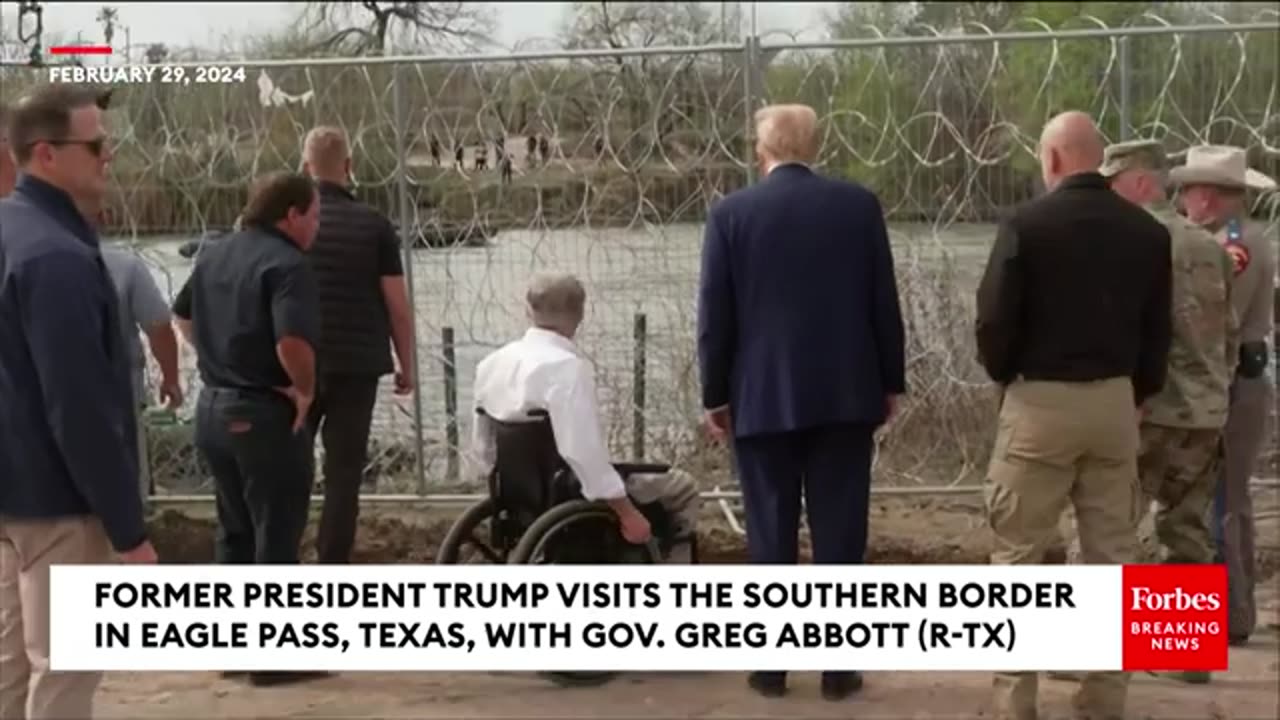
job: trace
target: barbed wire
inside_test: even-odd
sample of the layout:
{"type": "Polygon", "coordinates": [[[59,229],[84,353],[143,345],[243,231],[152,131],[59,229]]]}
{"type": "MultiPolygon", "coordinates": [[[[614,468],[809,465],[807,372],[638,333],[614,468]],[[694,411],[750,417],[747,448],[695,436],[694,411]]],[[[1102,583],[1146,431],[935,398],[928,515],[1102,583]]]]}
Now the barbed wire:
{"type": "MultiPolygon", "coordinates": [[[[876,458],[881,478],[929,485],[972,480],[986,465],[997,401],[974,359],[972,298],[998,212],[1037,193],[1036,140],[1046,118],[1066,108],[1091,111],[1109,140],[1153,136],[1176,158],[1191,145],[1210,142],[1246,146],[1257,169],[1280,176],[1275,31],[1064,38],[1042,21],[1023,19],[1044,41],[958,43],[939,28],[918,29],[945,42],[846,48],[790,47],[770,37],[770,52],[624,54],[457,63],[246,66],[245,82],[181,86],[155,84],[121,87],[110,119],[117,137],[110,233],[141,248],[167,293],[176,294],[190,267],[178,246],[233,226],[251,178],[266,171],[299,167],[303,135],[316,124],[338,125],[352,138],[357,194],[402,225],[418,248],[408,252],[419,346],[419,408],[384,391],[380,397],[370,472],[392,493],[466,486],[469,387],[479,357],[523,331],[522,285],[535,270],[554,268],[578,273],[589,291],[589,314],[580,343],[596,367],[611,443],[619,455],[642,454],[676,462],[707,478],[719,476],[726,458],[701,441],[692,316],[703,218],[711,202],[752,181],[750,112],[764,102],[802,101],[818,109],[824,134],[819,162],[824,171],[864,183],[878,193],[891,225],[908,336],[910,398],[876,458]],[[415,454],[421,446],[423,477],[416,477],[415,454]],[[402,174],[409,191],[402,206],[399,188],[402,174]]],[[[152,472],[165,492],[193,492],[203,478],[180,423],[153,431],[152,472]]],[[[38,77],[5,69],[6,93],[38,77]]],[[[1082,18],[1081,25],[1106,28],[1098,18],[1082,18]]],[[[183,358],[193,386],[192,357],[183,358]]]]}

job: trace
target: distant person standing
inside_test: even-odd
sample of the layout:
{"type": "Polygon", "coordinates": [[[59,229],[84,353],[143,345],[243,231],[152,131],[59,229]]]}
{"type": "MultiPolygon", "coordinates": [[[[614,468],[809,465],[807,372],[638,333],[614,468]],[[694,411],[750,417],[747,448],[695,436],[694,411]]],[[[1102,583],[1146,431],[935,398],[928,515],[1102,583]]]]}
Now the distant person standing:
{"type": "MultiPolygon", "coordinates": [[[[904,333],[891,250],[881,206],[874,193],[859,185],[822,177],[810,169],[820,147],[815,110],[798,104],[766,107],[756,114],[757,155],[765,176],[760,183],[727,196],[710,210],[706,224],[697,312],[697,338],[703,405],[713,437],[732,440],[747,518],[747,541],[751,562],[759,564],[797,564],[801,498],[805,499],[815,564],[855,564],[863,562],[866,548],[874,432],[892,416],[899,397],[905,392],[904,333]]],[[[822,678],[822,694],[830,700],[842,699],[862,687],[858,672],[826,672],[822,678]]],[[[772,670],[751,673],[749,687],[768,697],[786,692],[786,671],[772,670]]]]}
{"type": "Polygon", "coordinates": [[[539,136],[538,142],[538,146],[540,158],[540,164],[544,165],[548,162],[549,154],[549,139],[545,136],[539,136]]]}
{"type": "Polygon", "coordinates": [[[414,348],[410,306],[405,283],[398,236],[390,221],[373,208],[357,200],[348,187],[353,159],[344,132],[334,127],[316,127],[307,135],[304,145],[304,171],[317,182],[321,206],[319,226],[314,243],[307,255],[317,283],[320,311],[320,331],[317,349],[318,392],[310,413],[310,432],[320,434],[324,448],[324,505],[317,537],[318,562],[329,564],[347,563],[354,543],[359,506],[359,492],[367,458],[367,447],[380,378],[393,372],[395,393],[406,396],[413,388],[414,348]],[[392,346],[397,363],[392,363],[392,346]]]}
{"type": "Polygon", "coordinates": [[[526,140],[526,167],[532,168],[536,163],[536,154],[538,147],[537,136],[531,133],[526,140]]]}
{"type": "Polygon", "coordinates": [[[429,140],[429,146],[431,158],[434,165],[439,166],[441,165],[441,146],[439,141],[433,134],[429,140]]]}
{"type": "MultiPolygon", "coordinates": [[[[103,119],[110,95],[82,86],[55,83],[38,86],[8,109],[3,153],[11,154],[23,173],[11,194],[0,201],[0,619],[0,717],[37,719],[90,718],[101,672],[50,672],[49,567],[55,564],[113,564],[117,557],[129,563],[155,563],[158,558],[148,538],[138,483],[138,458],[127,355],[120,332],[115,294],[99,253],[99,238],[92,224],[103,208],[111,150],[103,119]]],[[[0,183],[12,177],[7,158],[0,162],[0,183]]]]}
{"type": "MultiPolygon", "coordinates": [[[[1040,139],[1040,159],[1046,194],[1023,205],[1001,222],[977,292],[976,336],[980,360],[992,380],[1003,388],[1000,419],[988,472],[987,517],[995,541],[991,564],[1041,564],[1066,507],[1073,506],[1085,564],[1133,563],[1137,549],[1139,427],[1143,404],[1164,387],[1172,332],[1170,232],[1152,214],[1117,195],[1098,171],[1104,156],[1103,140],[1089,115],[1069,111],[1051,119],[1040,139]]],[[[1077,715],[1104,720],[1125,717],[1128,675],[1116,672],[1085,672],[1073,702],[1077,715]]],[[[997,672],[994,681],[994,717],[1003,720],[1037,718],[1038,674],[1033,672],[997,672]]]]}
{"type": "Polygon", "coordinates": [[[1246,152],[1239,147],[1201,146],[1189,148],[1185,165],[1170,170],[1170,180],[1177,186],[1189,220],[1211,231],[1233,260],[1232,300],[1241,325],[1239,351],[1230,396],[1230,407],[1224,433],[1224,460],[1219,478],[1215,516],[1219,547],[1229,575],[1229,644],[1245,645],[1257,625],[1254,516],[1250,488],[1255,463],[1268,433],[1270,409],[1275,408],[1274,379],[1268,371],[1274,320],[1276,258],[1273,239],[1268,239],[1265,226],[1249,221],[1246,202],[1248,189],[1274,190],[1275,181],[1247,167],[1246,152]]]}

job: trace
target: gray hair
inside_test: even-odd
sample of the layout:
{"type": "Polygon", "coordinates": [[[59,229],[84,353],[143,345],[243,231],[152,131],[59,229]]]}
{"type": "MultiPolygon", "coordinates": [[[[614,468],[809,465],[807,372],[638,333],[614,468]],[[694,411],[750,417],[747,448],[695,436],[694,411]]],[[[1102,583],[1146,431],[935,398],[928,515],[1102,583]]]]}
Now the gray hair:
{"type": "Polygon", "coordinates": [[[561,327],[578,323],[584,314],[586,294],[584,286],[574,275],[562,273],[539,273],[531,279],[526,294],[526,301],[531,320],[535,325],[561,327]]]}

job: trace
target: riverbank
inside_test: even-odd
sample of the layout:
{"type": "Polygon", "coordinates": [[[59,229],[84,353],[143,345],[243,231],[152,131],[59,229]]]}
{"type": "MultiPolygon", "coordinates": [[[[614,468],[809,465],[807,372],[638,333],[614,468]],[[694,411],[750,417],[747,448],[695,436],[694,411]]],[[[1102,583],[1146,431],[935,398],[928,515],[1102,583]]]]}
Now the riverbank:
{"type": "MultiPolygon", "coordinates": [[[[541,167],[517,169],[508,183],[497,170],[461,171],[448,167],[412,167],[408,188],[415,224],[446,240],[423,242],[432,247],[475,244],[465,228],[483,228],[486,238],[498,231],[518,229],[617,228],[648,224],[698,223],[705,219],[706,209],[721,196],[748,185],[746,169],[732,162],[684,167],[654,163],[641,172],[630,172],[614,164],[574,160],[541,167]],[[466,239],[455,244],[447,239],[458,236],[466,239]]],[[[106,235],[139,238],[181,235],[194,239],[205,233],[231,230],[246,200],[248,182],[216,183],[207,177],[161,180],[145,177],[120,177],[108,202],[106,235]]],[[[948,223],[995,223],[1002,205],[952,207],[944,200],[908,197],[909,188],[892,187],[878,190],[887,215],[895,222],[933,223],[944,217],[948,223]]],[[[354,189],[356,196],[397,222],[400,218],[399,186],[392,173],[383,173],[387,181],[358,183],[354,189]]],[[[1008,192],[992,192],[988,197],[1018,198],[1012,187],[1008,192]]]]}

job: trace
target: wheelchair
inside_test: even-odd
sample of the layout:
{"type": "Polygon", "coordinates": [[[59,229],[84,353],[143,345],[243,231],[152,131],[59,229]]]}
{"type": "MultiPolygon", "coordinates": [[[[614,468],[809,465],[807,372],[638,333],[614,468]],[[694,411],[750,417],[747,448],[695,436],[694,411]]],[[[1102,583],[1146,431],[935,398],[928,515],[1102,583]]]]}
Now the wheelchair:
{"type": "MultiPolygon", "coordinates": [[[[636,504],[650,522],[653,540],[641,547],[623,539],[615,512],[604,502],[584,500],[577,479],[557,451],[549,417],[545,411],[534,411],[529,421],[505,422],[490,419],[495,428],[496,464],[488,479],[488,496],[466,510],[451,526],[438,551],[436,564],[488,563],[499,564],[658,564],[673,543],[670,518],[659,503],[636,504]],[[464,549],[476,552],[464,559],[464,549]]],[[[602,685],[619,674],[611,671],[556,671],[541,673],[557,685],[568,687],[602,685]]],[[[670,465],[657,463],[613,463],[624,481],[631,475],[669,473],[670,465]]],[[[696,539],[690,539],[692,555],[696,563],[696,539]]]]}

